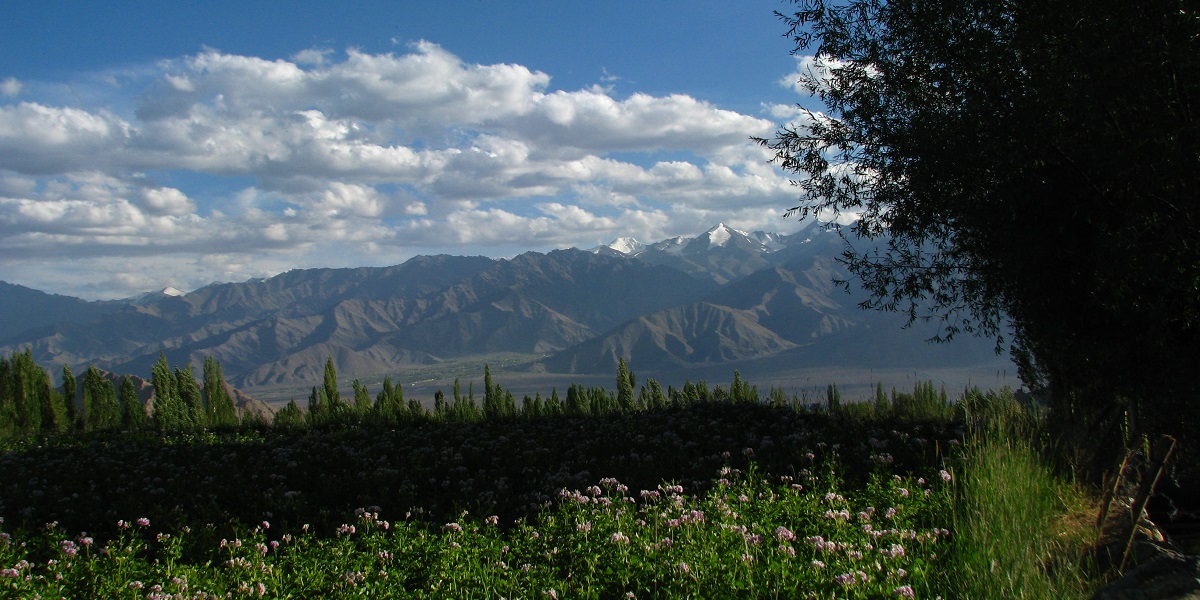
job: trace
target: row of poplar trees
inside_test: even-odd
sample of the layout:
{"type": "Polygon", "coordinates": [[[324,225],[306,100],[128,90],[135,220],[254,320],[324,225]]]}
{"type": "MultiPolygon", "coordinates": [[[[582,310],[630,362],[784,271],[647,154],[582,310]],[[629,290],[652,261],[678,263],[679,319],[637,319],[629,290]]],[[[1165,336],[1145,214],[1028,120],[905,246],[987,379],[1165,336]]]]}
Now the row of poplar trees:
{"type": "Polygon", "coordinates": [[[152,369],[151,382],[154,388],[153,411],[153,421],[160,429],[172,431],[233,427],[239,425],[239,419],[219,362],[211,357],[206,357],[203,366],[203,383],[197,383],[191,364],[183,369],[175,368],[172,373],[164,354],[161,355],[152,369]]]}
{"type": "MultiPolygon", "coordinates": [[[[205,428],[229,428],[238,426],[240,422],[219,362],[209,357],[204,360],[202,379],[198,382],[191,366],[171,368],[162,353],[150,373],[154,394],[149,415],[130,376],[123,378],[118,387],[96,367],[88,367],[81,386],[69,368],[64,366],[62,388],[54,388],[46,371],[34,362],[30,350],[0,360],[0,435],[48,432],[157,429],[167,431],[187,431],[205,428]]],[[[414,420],[471,421],[550,416],[592,416],[661,408],[713,400],[758,401],[758,390],[744,381],[736,371],[728,391],[718,386],[711,390],[703,381],[665,390],[652,378],[638,388],[636,377],[623,360],[618,363],[615,393],[600,387],[569,386],[563,399],[554,389],[548,398],[525,396],[519,405],[513,393],[493,381],[489,367],[485,364],[482,402],[477,402],[472,381],[464,395],[459,381],[455,379],[452,400],[437,390],[432,411],[415,399],[405,400],[402,387],[385,378],[380,392],[372,399],[366,386],[353,380],[353,399],[342,398],[333,360],[327,359],[322,384],[313,387],[305,411],[293,400],[275,414],[273,426],[285,429],[361,424],[396,425],[414,420]]]]}
{"type": "Polygon", "coordinates": [[[55,387],[47,371],[33,360],[31,348],[8,357],[0,357],[0,436],[111,430],[136,430],[152,427],[172,431],[187,430],[210,427],[233,427],[240,423],[219,362],[209,357],[205,359],[202,384],[197,382],[192,367],[170,369],[163,354],[153,368],[152,381],[155,391],[151,414],[139,398],[138,389],[132,378],[127,376],[121,379],[119,385],[94,366],[89,366],[80,381],[67,365],[63,367],[61,387],[55,387]]]}
{"type": "Polygon", "coordinates": [[[574,384],[569,386],[564,399],[555,388],[547,398],[525,395],[519,405],[513,393],[494,382],[488,364],[484,366],[483,398],[477,401],[474,382],[469,382],[465,394],[459,379],[454,380],[451,399],[441,390],[435,391],[433,409],[429,410],[416,400],[405,401],[401,385],[393,385],[391,378],[384,378],[381,391],[372,399],[366,386],[356,379],[352,382],[353,400],[343,399],[339,389],[336,370],[332,359],[327,359],[322,384],[312,387],[306,411],[294,400],[275,413],[273,426],[284,429],[366,424],[394,425],[417,420],[459,421],[468,422],[514,418],[531,418],[561,416],[592,416],[657,409],[706,401],[759,401],[758,388],[744,381],[736,371],[728,390],[716,386],[711,391],[705,382],[687,383],[679,390],[669,386],[665,391],[656,380],[649,379],[638,389],[636,377],[622,358],[618,363],[615,393],[598,386],[590,387],[574,384]]]}

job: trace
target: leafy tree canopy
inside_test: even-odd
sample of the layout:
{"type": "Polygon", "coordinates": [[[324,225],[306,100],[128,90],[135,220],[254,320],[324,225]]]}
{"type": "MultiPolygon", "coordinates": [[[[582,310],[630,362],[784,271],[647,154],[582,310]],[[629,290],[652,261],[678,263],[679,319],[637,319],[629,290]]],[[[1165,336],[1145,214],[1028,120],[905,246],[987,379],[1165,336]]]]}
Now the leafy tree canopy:
{"type": "Polygon", "coordinates": [[[941,322],[943,340],[961,332],[997,337],[1010,324],[1015,335],[1012,347],[1026,383],[1049,391],[1057,408],[1096,422],[1140,424],[1164,431],[1180,431],[1180,410],[1195,416],[1200,354],[1200,1],[1150,0],[1136,7],[1113,0],[795,0],[795,12],[782,14],[803,70],[799,85],[824,102],[824,112],[808,111],[761,144],[775,151],[775,162],[794,174],[803,201],[788,214],[857,217],[847,236],[846,265],[872,295],[867,305],[941,322]]]}

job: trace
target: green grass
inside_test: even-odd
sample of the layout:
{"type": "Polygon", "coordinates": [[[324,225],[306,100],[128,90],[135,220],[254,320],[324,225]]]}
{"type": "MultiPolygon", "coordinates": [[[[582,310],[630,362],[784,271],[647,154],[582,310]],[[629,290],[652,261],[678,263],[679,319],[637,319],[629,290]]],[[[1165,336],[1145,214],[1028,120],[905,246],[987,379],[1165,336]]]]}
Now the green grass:
{"type": "Polygon", "coordinates": [[[1093,593],[1095,583],[1085,575],[1083,553],[1096,534],[1089,520],[1095,512],[1081,488],[1053,471],[1034,408],[1018,404],[1009,394],[970,396],[963,404],[969,424],[955,498],[954,519],[956,567],[952,570],[954,587],[964,598],[989,599],[1087,598],[1093,593]]]}

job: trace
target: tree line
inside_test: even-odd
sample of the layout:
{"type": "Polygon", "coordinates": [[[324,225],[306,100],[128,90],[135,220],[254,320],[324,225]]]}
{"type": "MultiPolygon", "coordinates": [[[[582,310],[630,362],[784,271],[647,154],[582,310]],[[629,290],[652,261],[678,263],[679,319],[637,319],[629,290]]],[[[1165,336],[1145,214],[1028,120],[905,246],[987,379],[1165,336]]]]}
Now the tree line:
{"type": "Polygon", "coordinates": [[[122,376],[119,384],[92,364],[88,367],[80,380],[67,365],[62,366],[61,386],[55,386],[48,372],[34,361],[31,348],[8,357],[0,357],[0,437],[48,433],[60,433],[117,430],[132,431],[152,428],[167,431],[179,431],[212,428],[231,428],[261,418],[251,413],[239,417],[219,362],[208,356],[203,363],[202,381],[197,381],[192,366],[170,368],[163,354],[152,369],[151,381],[154,391],[152,406],[144,405],[133,377],[122,376]]]}
{"type": "Polygon", "coordinates": [[[524,395],[521,400],[494,380],[489,365],[484,365],[483,388],[477,396],[474,381],[464,384],[456,378],[449,397],[440,389],[434,393],[432,409],[415,398],[405,398],[403,386],[386,376],[375,395],[357,378],[351,383],[351,397],[343,397],[333,359],[327,359],[321,384],[313,386],[304,408],[294,398],[276,412],[271,422],[249,409],[239,415],[219,362],[206,356],[199,381],[192,367],[170,367],[163,354],[153,366],[150,381],[154,394],[149,404],[143,404],[133,377],[122,376],[119,383],[94,366],[87,367],[81,382],[66,365],[62,370],[62,385],[54,386],[48,372],[33,360],[31,350],[0,358],[0,437],[111,431],[152,431],[175,432],[269,426],[283,431],[348,426],[394,427],[423,421],[470,422],[551,417],[593,417],[643,411],[654,411],[708,402],[744,402],[788,406],[821,404],[833,411],[868,410],[881,416],[890,412],[898,416],[949,406],[944,388],[938,393],[931,384],[919,384],[912,394],[892,392],[889,397],[879,385],[873,402],[843,404],[840,389],[829,384],[823,402],[788,394],[783,388],[772,387],[764,396],[736,370],[728,387],[700,381],[665,387],[651,377],[641,383],[623,359],[618,362],[614,391],[600,386],[570,385],[562,395],[555,387],[547,394],[524,395]]]}
{"type": "MultiPolygon", "coordinates": [[[[653,379],[648,379],[638,388],[636,375],[621,358],[618,362],[615,393],[600,386],[570,385],[563,395],[554,387],[546,398],[539,392],[533,395],[525,394],[519,401],[513,393],[494,381],[489,366],[485,364],[481,394],[477,395],[473,381],[467,383],[465,393],[461,379],[455,378],[450,398],[440,389],[434,393],[432,409],[414,399],[405,399],[402,386],[385,377],[380,391],[372,398],[366,386],[356,379],[352,382],[353,398],[345,401],[340,394],[335,365],[330,358],[326,363],[322,385],[312,387],[305,410],[294,399],[275,413],[273,424],[277,428],[293,429],[361,424],[398,425],[424,420],[471,422],[475,421],[563,416],[595,416],[643,410],[654,410],[706,401],[760,401],[757,387],[746,383],[736,371],[729,387],[716,386],[710,389],[706,382],[685,382],[681,388],[665,387],[653,379]]],[[[777,402],[788,402],[785,391],[772,389],[772,396],[777,402]]]]}

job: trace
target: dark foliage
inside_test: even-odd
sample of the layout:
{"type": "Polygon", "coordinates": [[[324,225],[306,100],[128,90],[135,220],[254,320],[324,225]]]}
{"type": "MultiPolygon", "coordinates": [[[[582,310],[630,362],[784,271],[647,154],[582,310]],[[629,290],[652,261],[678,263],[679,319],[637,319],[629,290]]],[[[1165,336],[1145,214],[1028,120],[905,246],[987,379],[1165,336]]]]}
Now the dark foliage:
{"type": "MultiPolygon", "coordinates": [[[[223,531],[234,525],[249,527],[266,518],[278,531],[299,531],[305,523],[327,532],[357,507],[379,505],[390,518],[454,520],[463,509],[476,514],[499,514],[505,521],[535,514],[563,488],[580,488],[602,477],[615,477],[635,488],[652,489],[666,479],[696,490],[704,489],[723,465],[744,468],[752,459],[764,474],[795,475],[803,469],[828,468],[804,456],[809,450],[826,449],[848,464],[872,464],[896,473],[936,463],[956,429],[948,418],[923,418],[906,422],[904,437],[895,440],[894,421],[875,420],[868,414],[833,413],[753,403],[711,400],[648,411],[613,412],[602,416],[565,416],[465,422],[420,420],[394,428],[351,426],[164,434],[100,432],[56,438],[50,442],[0,453],[0,477],[11,484],[0,491],[0,514],[10,525],[36,527],[52,520],[67,530],[112,534],[118,520],[136,514],[168,527],[212,525],[223,531]]],[[[870,477],[871,468],[838,477],[870,477]]]]}
{"type": "Polygon", "coordinates": [[[1200,20],[1195,0],[1154,0],[1136,6],[1114,0],[1082,1],[905,0],[901,2],[797,0],[798,11],[784,17],[799,53],[816,55],[817,65],[802,82],[828,109],[759,142],[776,151],[777,164],[796,174],[804,201],[792,213],[859,213],[844,260],[872,295],[870,307],[908,312],[911,319],[941,320],[945,339],[963,331],[997,337],[1010,324],[1015,333],[1012,348],[1028,384],[1049,394],[1061,423],[1083,423],[1087,440],[1119,448],[1122,435],[1161,430],[1187,439],[1196,420],[1200,345],[1200,20]],[[854,246],[856,235],[871,241],[854,246]]]}

